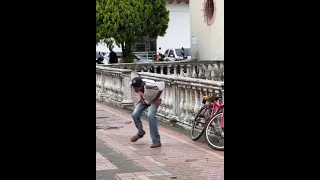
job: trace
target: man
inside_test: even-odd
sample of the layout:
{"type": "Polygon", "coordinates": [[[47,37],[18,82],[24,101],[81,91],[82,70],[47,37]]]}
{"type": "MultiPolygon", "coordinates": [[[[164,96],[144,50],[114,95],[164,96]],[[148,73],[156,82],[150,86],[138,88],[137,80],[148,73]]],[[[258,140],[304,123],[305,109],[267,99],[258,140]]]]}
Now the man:
{"type": "Polygon", "coordinates": [[[112,47],[109,47],[109,52],[110,50],[109,57],[109,64],[118,63],[118,59],[117,55],[112,49],[112,47]]]}
{"type": "Polygon", "coordinates": [[[136,128],[138,129],[138,133],[131,138],[131,141],[134,142],[141,138],[145,135],[145,130],[144,132],[141,120],[141,116],[144,110],[147,109],[148,113],[147,114],[147,118],[149,122],[150,135],[152,139],[152,143],[151,148],[156,148],[161,146],[160,137],[158,130],[158,127],[156,117],[157,108],[158,108],[161,102],[160,96],[164,88],[164,82],[157,82],[143,79],[140,77],[136,77],[132,79],[131,87],[132,86],[135,92],[140,94],[140,100],[134,110],[132,114],[132,117],[135,123],[136,128]]]}
{"type": "Polygon", "coordinates": [[[162,54],[161,47],[159,47],[159,50],[157,54],[157,59],[155,60],[160,61],[162,58],[162,54]]]}

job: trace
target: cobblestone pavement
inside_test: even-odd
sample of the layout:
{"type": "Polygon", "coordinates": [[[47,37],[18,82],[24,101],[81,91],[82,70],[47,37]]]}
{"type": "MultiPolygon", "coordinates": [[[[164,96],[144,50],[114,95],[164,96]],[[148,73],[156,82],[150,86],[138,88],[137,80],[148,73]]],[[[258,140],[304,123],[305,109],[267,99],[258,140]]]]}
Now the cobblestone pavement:
{"type": "Polygon", "coordinates": [[[173,179],[180,180],[220,180],[224,179],[224,152],[213,150],[202,142],[194,142],[187,136],[164,126],[159,125],[162,147],[156,148],[150,148],[151,142],[147,120],[143,118],[143,125],[144,129],[147,133],[143,138],[134,143],[129,140],[137,131],[131,117],[131,112],[118,108],[97,103],[96,108],[96,122],[97,126],[96,137],[96,180],[169,180],[173,179]]]}

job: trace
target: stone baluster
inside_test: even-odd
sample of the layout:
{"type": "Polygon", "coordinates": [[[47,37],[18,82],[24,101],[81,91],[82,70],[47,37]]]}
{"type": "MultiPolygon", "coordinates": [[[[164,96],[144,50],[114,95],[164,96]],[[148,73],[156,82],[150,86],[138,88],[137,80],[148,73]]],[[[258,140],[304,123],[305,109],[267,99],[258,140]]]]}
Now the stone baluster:
{"type": "Polygon", "coordinates": [[[185,113],[184,109],[185,99],[185,91],[184,86],[178,85],[179,88],[178,88],[180,92],[180,105],[179,103],[180,111],[181,111],[180,114],[179,118],[180,122],[183,122],[183,118],[184,119],[186,114],[185,113]]]}
{"type": "Polygon", "coordinates": [[[169,120],[177,119],[176,118],[174,110],[174,104],[176,99],[175,96],[174,92],[175,94],[174,88],[176,88],[172,85],[171,85],[169,90],[170,92],[169,107],[170,108],[169,111],[169,120]]]}
{"type": "Polygon", "coordinates": [[[164,92],[162,92],[160,96],[161,102],[161,103],[158,108],[157,111],[158,114],[162,114],[161,111],[162,113],[163,104],[164,98],[163,100],[164,96],[164,92]]]}
{"type": "Polygon", "coordinates": [[[102,90],[101,89],[100,74],[101,73],[96,71],[96,99],[99,99],[100,101],[100,94],[102,90]]]}
{"type": "Polygon", "coordinates": [[[111,84],[112,90],[112,96],[109,98],[113,99],[116,99],[115,95],[116,96],[117,95],[116,90],[116,75],[114,72],[112,75],[112,82],[114,83],[111,84]]]}
{"type": "Polygon", "coordinates": [[[113,91],[112,98],[113,99],[117,99],[116,95],[117,97],[117,85],[116,78],[117,74],[115,73],[113,73],[113,78],[112,91],[113,89],[112,93],[113,91]]]}
{"type": "Polygon", "coordinates": [[[213,80],[218,80],[219,78],[219,72],[220,74],[218,66],[215,62],[212,67],[211,76],[213,80]]]}
{"type": "Polygon", "coordinates": [[[145,72],[145,69],[143,65],[141,68],[141,72],[145,72]]]}
{"type": "Polygon", "coordinates": [[[113,97],[114,95],[114,91],[113,93],[114,89],[114,74],[112,73],[110,73],[110,84],[109,82],[110,96],[108,97],[113,97]]]}
{"type": "Polygon", "coordinates": [[[197,78],[197,72],[196,71],[197,65],[196,64],[192,66],[192,76],[190,77],[194,78],[197,78]]]}
{"type": "Polygon", "coordinates": [[[195,99],[195,105],[193,110],[196,115],[200,109],[200,105],[201,101],[199,97],[199,91],[202,89],[198,87],[197,89],[196,86],[194,91],[195,93],[195,97],[194,95],[195,99]]]}
{"type": "Polygon", "coordinates": [[[100,83],[100,72],[96,72],[96,85],[98,86],[102,85],[100,83]]]}
{"type": "Polygon", "coordinates": [[[167,66],[167,75],[171,75],[171,74],[170,70],[171,66],[169,63],[167,66]]]}
{"type": "Polygon", "coordinates": [[[117,100],[119,98],[118,95],[118,88],[117,75],[118,74],[114,73],[113,80],[114,81],[113,88],[113,94],[112,99],[117,100]]]}
{"type": "Polygon", "coordinates": [[[163,71],[164,66],[162,65],[160,65],[160,74],[164,74],[163,71]]]}
{"type": "Polygon", "coordinates": [[[208,66],[206,70],[205,75],[206,79],[211,80],[212,79],[211,76],[212,67],[209,63],[208,66]]]}
{"type": "Polygon", "coordinates": [[[113,81],[112,83],[113,76],[112,78],[112,73],[111,73],[109,74],[108,75],[108,80],[109,78],[108,83],[108,97],[112,96],[112,85],[113,81]]]}
{"type": "Polygon", "coordinates": [[[116,78],[117,84],[117,94],[118,100],[122,101],[123,97],[122,88],[121,80],[122,78],[120,74],[117,74],[117,80],[116,78]]]}
{"type": "Polygon", "coordinates": [[[220,71],[219,76],[218,80],[220,81],[223,81],[224,79],[224,75],[223,77],[224,73],[224,66],[223,62],[222,62],[218,64],[219,68],[219,73],[220,71]]]}
{"type": "Polygon", "coordinates": [[[186,67],[186,75],[184,76],[189,77],[191,77],[191,71],[190,73],[191,69],[191,65],[189,64],[187,64],[186,67]]]}
{"type": "Polygon", "coordinates": [[[101,87],[101,93],[102,91],[104,97],[106,95],[105,92],[106,94],[106,89],[105,88],[107,87],[105,87],[107,79],[107,77],[103,76],[103,75],[102,71],[101,71],[99,76],[100,76],[101,79],[103,77],[104,81],[100,83],[102,85],[99,87],[103,86],[103,90],[101,87]]]}
{"type": "Polygon", "coordinates": [[[146,66],[147,68],[147,72],[150,73],[150,66],[146,66]]]}
{"type": "Polygon", "coordinates": [[[203,104],[202,103],[203,97],[204,95],[201,87],[198,87],[199,95],[199,109],[202,108],[203,104]]]}
{"type": "Polygon", "coordinates": [[[180,74],[178,75],[183,76],[184,76],[184,65],[181,64],[180,67],[180,74]]]}
{"type": "Polygon", "coordinates": [[[111,79],[110,74],[106,75],[108,76],[105,76],[106,79],[104,87],[106,88],[104,88],[105,90],[105,94],[106,92],[105,96],[108,97],[109,97],[110,93],[110,85],[109,85],[111,80],[110,77],[111,79]]]}
{"type": "Polygon", "coordinates": [[[195,114],[194,116],[195,112],[194,114],[195,100],[194,95],[195,87],[191,87],[190,90],[189,97],[190,95],[190,102],[188,110],[189,110],[189,114],[188,125],[192,126],[191,125],[193,120],[194,120],[195,114]]]}
{"type": "Polygon", "coordinates": [[[123,72],[121,85],[122,87],[123,98],[121,104],[123,105],[132,104],[133,102],[131,96],[131,90],[130,86],[131,78],[131,72],[123,72]]]}
{"type": "Polygon", "coordinates": [[[153,67],[154,69],[154,73],[158,73],[157,72],[158,65],[154,65],[153,67]]]}
{"type": "Polygon", "coordinates": [[[190,105],[190,94],[189,96],[190,92],[190,88],[188,85],[185,89],[185,93],[186,101],[184,105],[184,109],[186,113],[184,120],[184,124],[188,125],[189,124],[188,121],[190,117],[189,109],[190,105]]]}
{"type": "Polygon", "coordinates": [[[139,65],[136,65],[132,66],[132,67],[131,71],[132,69],[131,75],[132,80],[133,78],[138,76],[137,72],[139,72],[140,68],[140,66],[139,65]]]}
{"type": "Polygon", "coordinates": [[[105,84],[106,76],[104,72],[102,71],[101,70],[100,77],[100,82],[101,92],[104,96],[105,90],[105,84]]]}
{"type": "Polygon", "coordinates": [[[171,113],[172,108],[172,104],[171,103],[172,99],[172,95],[171,91],[172,87],[171,85],[169,86],[168,84],[168,91],[169,97],[167,103],[168,101],[167,106],[168,107],[166,113],[167,111],[167,117],[170,121],[172,117],[172,111],[171,113]]]}
{"type": "Polygon", "coordinates": [[[160,107],[161,106],[160,111],[158,111],[159,113],[160,114],[164,116],[166,114],[164,114],[166,109],[165,102],[167,97],[166,90],[167,89],[164,89],[161,95],[161,100],[162,98],[161,103],[160,107]]]}
{"type": "Polygon", "coordinates": [[[174,75],[177,76],[177,69],[178,65],[176,63],[174,66],[173,64],[174,70],[174,75]]]}
{"type": "MultiPolygon", "coordinates": [[[[122,74],[118,76],[121,77],[119,79],[119,83],[120,97],[120,98],[122,102],[125,98],[123,86],[123,82],[122,78],[123,80],[123,75],[122,74]]],[[[130,79],[131,81],[131,76],[132,72],[130,75],[130,79]]],[[[130,92],[130,98],[131,96],[131,90],[130,92]]],[[[132,101],[132,98],[131,99],[132,101]]]]}
{"type": "Polygon", "coordinates": [[[224,88],[223,90],[222,88],[221,93],[222,99],[221,97],[222,101],[222,104],[224,104],[224,88]]]}
{"type": "Polygon", "coordinates": [[[167,116],[168,116],[170,109],[169,103],[170,101],[170,85],[168,85],[170,84],[166,85],[166,90],[165,88],[166,92],[166,100],[165,101],[166,109],[164,114],[167,116]]]}
{"type": "Polygon", "coordinates": [[[170,85],[166,84],[166,90],[165,88],[166,94],[165,105],[165,109],[163,113],[166,117],[168,115],[169,107],[169,101],[170,97],[169,90],[169,86],[170,85]]]}
{"type": "Polygon", "coordinates": [[[199,69],[199,73],[198,78],[205,79],[206,79],[206,71],[207,67],[203,64],[202,64],[198,67],[201,67],[199,69]]]}

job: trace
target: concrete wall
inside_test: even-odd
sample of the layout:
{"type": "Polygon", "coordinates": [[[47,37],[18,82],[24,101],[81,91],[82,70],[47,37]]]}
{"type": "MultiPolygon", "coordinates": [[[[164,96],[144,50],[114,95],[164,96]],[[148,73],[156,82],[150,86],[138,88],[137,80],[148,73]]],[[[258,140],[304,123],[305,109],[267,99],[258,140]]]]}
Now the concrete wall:
{"type": "Polygon", "coordinates": [[[160,46],[164,54],[165,49],[170,48],[182,48],[180,47],[190,48],[190,11],[189,4],[182,3],[178,4],[175,3],[175,2],[171,4],[167,3],[167,8],[170,12],[169,17],[169,21],[168,28],[164,37],[158,37],[157,42],[157,50],[160,46]]]}
{"type": "Polygon", "coordinates": [[[202,60],[224,60],[224,0],[214,0],[215,4],[215,18],[214,23],[210,26],[205,22],[204,15],[204,4],[205,0],[192,0],[194,1],[189,1],[190,5],[190,26],[191,34],[190,38],[191,42],[192,55],[202,60]]]}

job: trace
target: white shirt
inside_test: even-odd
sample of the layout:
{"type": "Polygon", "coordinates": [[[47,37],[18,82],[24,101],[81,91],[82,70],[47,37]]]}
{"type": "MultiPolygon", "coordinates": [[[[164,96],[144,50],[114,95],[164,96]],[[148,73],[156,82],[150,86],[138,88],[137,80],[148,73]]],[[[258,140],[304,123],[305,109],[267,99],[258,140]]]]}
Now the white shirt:
{"type": "Polygon", "coordinates": [[[165,83],[161,81],[156,82],[156,81],[151,80],[147,79],[143,79],[143,81],[146,83],[144,87],[144,93],[140,92],[138,93],[144,98],[144,102],[147,104],[154,100],[159,92],[159,91],[163,91],[165,87],[165,83]]]}

